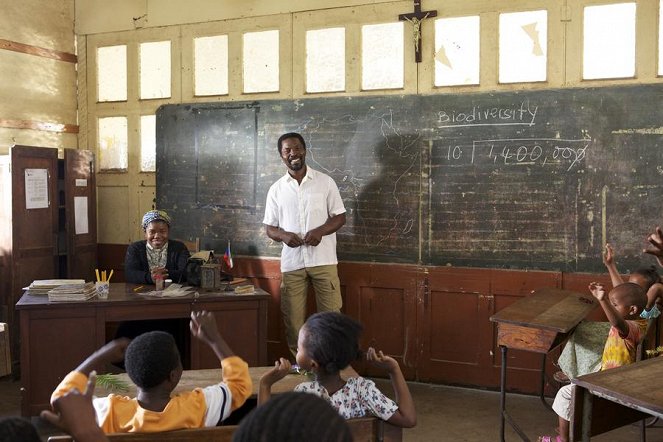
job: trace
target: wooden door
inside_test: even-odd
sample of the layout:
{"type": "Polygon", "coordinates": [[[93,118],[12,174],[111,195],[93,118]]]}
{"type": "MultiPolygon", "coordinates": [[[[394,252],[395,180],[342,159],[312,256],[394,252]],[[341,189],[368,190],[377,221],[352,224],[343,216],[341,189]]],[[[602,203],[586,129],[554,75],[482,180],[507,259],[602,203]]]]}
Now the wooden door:
{"type": "MultiPolygon", "coordinates": [[[[345,287],[345,313],[358,320],[363,326],[360,345],[363,350],[373,347],[395,358],[399,363],[406,379],[414,379],[418,356],[416,349],[416,305],[418,297],[418,278],[419,270],[418,266],[353,263],[352,265],[343,264],[339,271],[342,283],[345,287]]],[[[366,363],[352,363],[360,373],[370,376],[386,376],[385,371],[374,367],[366,363]]]]}
{"type": "Polygon", "coordinates": [[[486,379],[487,367],[492,365],[491,349],[492,325],[488,320],[492,309],[492,296],[490,296],[490,271],[479,272],[475,269],[448,267],[429,268],[422,296],[423,302],[419,303],[417,325],[421,358],[418,365],[417,378],[423,381],[482,386],[490,386],[486,379]]]}
{"type": "Polygon", "coordinates": [[[67,265],[66,277],[71,278],[78,278],[88,280],[93,280],[95,276],[94,270],[97,265],[97,248],[96,197],[96,177],[94,169],[94,156],[91,151],[85,150],[66,149],[64,157],[64,203],[65,207],[67,255],[66,259],[67,265]]]}
{"type": "Polygon", "coordinates": [[[22,288],[28,286],[33,280],[54,278],[58,276],[57,259],[58,206],[57,183],[57,149],[21,146],[15,146],[10,149],[12,182],[12,210],[13,214],[12,231],[13,242],[12,269],[12,285],[9,315],[12,332],[14,354],[18,356],[17,337],[18,322],[14,318],[14,306],[22,294],[22,288]]]}

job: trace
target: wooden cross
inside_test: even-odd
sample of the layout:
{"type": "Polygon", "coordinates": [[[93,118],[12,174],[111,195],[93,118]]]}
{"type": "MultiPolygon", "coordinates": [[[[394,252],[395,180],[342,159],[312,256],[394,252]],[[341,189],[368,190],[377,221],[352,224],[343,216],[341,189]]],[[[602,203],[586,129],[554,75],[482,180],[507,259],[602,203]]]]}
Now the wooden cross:
{"type": "Polygon", "coordinates": [[[427,11],[421,11],[421,0],[414,0],[414,12],[402,14],[399,15],[399,21],[407,21],[413,24],[413,36],[415,47],[415,62],[419,64],[422,60],[421,55],[421,24],[423,20],[437,16],[437,11],[433,10],[427,11]]]}

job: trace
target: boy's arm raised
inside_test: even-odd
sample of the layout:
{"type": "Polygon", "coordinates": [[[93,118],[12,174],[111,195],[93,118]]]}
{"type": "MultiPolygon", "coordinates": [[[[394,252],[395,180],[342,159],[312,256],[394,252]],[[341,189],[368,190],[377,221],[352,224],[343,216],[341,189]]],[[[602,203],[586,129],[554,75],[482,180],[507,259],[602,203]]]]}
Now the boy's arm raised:
{"type": "Polygon", "coordinates": [[[614,252],[610,244],[606,244],[603,255],[603,262],[607,269],[610,276],[613,287],[615,287],[620,284],[624,282],[619,273],[616,266],[614,259],[614,252]]]}
{"type": "Polygon", "coordinates": [[[384,355],[382,351],[376,352],[374,348],[370,347],[367,352],[367,360],[376,366],[387,370],[390,376],[395,395],[395,401],[398,405],[398,409],[391,417],[388,422],[397,426],[404,427],[414,427],[416,424],[416,412],[413,399],[397,361],[389,356],[384,355]]]}
{"type": "Polygon", "coordinates": [[[616,310],[611,303],[603,285],[595,282],[589,284],[589,289],[592,294],[599,302],[607,318],[611,325],[618,329],[620,336],[627,336],[630,331],[626,322],[616,310]]]}
{"type": "Polygon", "coordinates": [[[51,397],[51,403],[53,404],[55,400],[73,389],[77,389],[80,391],[85,391],[90,373],[94,371],[104,371],[106,364],[123,361],[125,352],[130,340],[126,338],[120,338],[107,343],[87,358],[72,372],[65,377],[56,388],[51,397]]]}
{"type": "Polygon", "coordinates": [[[221,362],[223,370],[223,379],[232,393],[232,410],[236,409],[240,407],[252,393],[252,383],[248,371],[248,364],[240,358],[234,355],[234,353],[220,334],[213,314],[206,311],[193,311],[191,315],[190,328],[192,335],[206,343],[210,347],[221,362]]]}

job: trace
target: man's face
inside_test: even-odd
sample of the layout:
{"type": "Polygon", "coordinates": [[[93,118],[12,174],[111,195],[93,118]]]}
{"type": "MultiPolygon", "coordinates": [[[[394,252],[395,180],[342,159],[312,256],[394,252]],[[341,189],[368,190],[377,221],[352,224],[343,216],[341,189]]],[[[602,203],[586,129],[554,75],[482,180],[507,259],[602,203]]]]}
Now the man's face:
{"type": "Polygon", "coordinates": [[[298,138],[287,138],[281,142],[281,157],[285,165],[292,171],[300,171],[305,165],[306,150],[298,138]]]}

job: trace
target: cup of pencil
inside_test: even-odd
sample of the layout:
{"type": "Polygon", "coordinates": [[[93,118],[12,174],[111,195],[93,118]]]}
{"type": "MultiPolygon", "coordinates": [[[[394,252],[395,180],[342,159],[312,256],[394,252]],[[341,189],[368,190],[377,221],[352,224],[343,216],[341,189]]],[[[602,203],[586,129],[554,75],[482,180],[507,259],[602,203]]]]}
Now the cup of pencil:
{"type": "Polygon", "coordinates": [[[96,276],[97,280],[95,283],[95,287],[98,298],[103,299],[107,299],[109,294],[109,284],[113,273],[113,269],[107,277],[106,275],[106,270],[101,271],[101,272],[97,269],[95,269],[96,276]]]}

